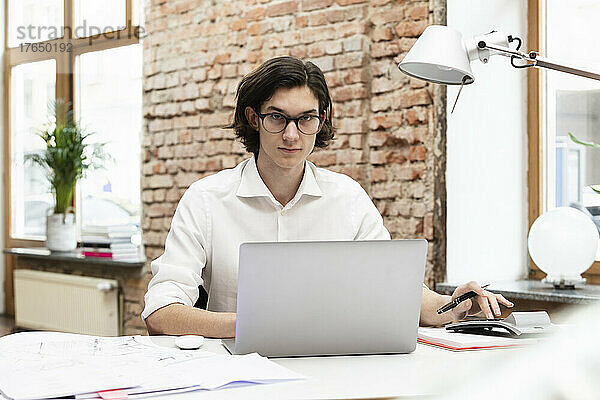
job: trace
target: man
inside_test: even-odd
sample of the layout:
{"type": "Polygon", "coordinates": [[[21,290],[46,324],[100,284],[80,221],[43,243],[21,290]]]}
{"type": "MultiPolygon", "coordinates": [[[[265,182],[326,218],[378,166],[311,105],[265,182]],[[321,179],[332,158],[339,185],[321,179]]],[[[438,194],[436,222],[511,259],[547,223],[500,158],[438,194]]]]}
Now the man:
{"type": "MultiPolygon", "coordinates": [[[[142,314],[150,334],[198,334],[210,337],[235,337],[238,254],[240,243],[252,241],[337,240],[391,239],[381,217],[371,200],[359,184],[347,176],[316,167],[305,159],[317,147],[325,148],[333,137],[332,116],[332,103],[323,73],[314,64],[289,57],[280,57],[270,60],[242,79],[238,87],[236,108],[232,128],[247,150],[255,155],[232,168],[202,179],[191,185],[178,204],[162,255],[151,263],[153,275],[145,299],[145,308],[142,314]],[[209,292],[207,310],[192,307],[198,298],[200,284],[209,292]]],[[[423,325],[436,325],[455,320],[465,315],[472,305],[470,300],[440,316],[435,311],[450,300],[450,296],[442,296],[424,287],[420,320],[423,325]]],[[[511,303],[499,295],[483,290],[474,282],[456,288],[452,298],[474,289],[478,295],[475,301],[490,319],[493,314],[500,315],[499,302],[510,307],[511,303]]]]}

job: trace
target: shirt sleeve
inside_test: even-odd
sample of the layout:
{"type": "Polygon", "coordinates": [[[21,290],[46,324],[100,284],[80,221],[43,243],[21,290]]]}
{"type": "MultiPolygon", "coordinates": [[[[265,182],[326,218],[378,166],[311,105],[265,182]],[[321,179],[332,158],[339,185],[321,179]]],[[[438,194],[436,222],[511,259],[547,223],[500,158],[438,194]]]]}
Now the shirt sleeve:
{"type": "Polygon", "coordinates": [[[358,188],[353,207],[355,217],[358,222],[358,230],[354,240],[390,240],[391,238],[389,232],[385,227],[383,223],[383,218],[364,189],[357,183],[358,188]]]}
{"type": "Polygon", "coordinates": [[[197,300],[199,296],[198,287],[203,284],[202,271],[206,264],[208,247],[206,238],[210,236],[208,231],[209,225],[208,211],[201,192],[191,187],[185,192],[178,205],[174,216],[172,220],[171,227],[166,239],[164,253],[150,264],[153,276],[149,283],[147,292],[145,296],[145,307],[141,315],[144,320],[155,311],[170,304],[177,303],[192,306],[197,300]]]}

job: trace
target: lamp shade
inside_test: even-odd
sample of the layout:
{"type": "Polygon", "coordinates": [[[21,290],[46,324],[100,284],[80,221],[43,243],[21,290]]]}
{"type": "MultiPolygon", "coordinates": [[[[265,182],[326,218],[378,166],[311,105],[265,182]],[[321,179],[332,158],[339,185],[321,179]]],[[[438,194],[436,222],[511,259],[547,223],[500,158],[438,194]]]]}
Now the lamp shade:
{"type": "Polygon", "coordinates": [[[467,51],[460,32],[447,26],[433,25],[428,26],[397,67],[406,74],[416,78],[436,83],[451,85],[470,84],[474,82],[474,77],[471,70],[467,51]]]}

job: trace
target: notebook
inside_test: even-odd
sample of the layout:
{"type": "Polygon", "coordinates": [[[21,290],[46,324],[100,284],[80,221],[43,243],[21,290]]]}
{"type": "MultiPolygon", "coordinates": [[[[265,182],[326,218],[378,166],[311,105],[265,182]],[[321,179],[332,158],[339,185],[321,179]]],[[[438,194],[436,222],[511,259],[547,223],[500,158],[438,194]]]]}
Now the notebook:
{"type": "Polygon", "coordinates": [[[516,347],[534,344],[539,342],[541,338],[521,338],[517,339],[508,337],[492,336],[479,335],[475,334],[460,333],[449,331],[444,328],[429,328],[419,327],[417,337],[418,343],[435,346],[449,350],[457,351],[468,350],[498,349],[516,347]]]}

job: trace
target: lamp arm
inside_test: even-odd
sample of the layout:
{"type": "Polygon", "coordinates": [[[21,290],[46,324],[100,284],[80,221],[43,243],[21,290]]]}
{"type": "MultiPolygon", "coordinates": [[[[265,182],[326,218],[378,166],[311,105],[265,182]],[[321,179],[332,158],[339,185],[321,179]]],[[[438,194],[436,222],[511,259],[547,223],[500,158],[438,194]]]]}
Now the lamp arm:
{"type": "Polygon", "coordinates": [[[572,74],[596,80],[600,80],[600,74],[594,72],[588,71],[573,67],[555,63],[547,59],[540,57],[535,57],[535,66],[538,67],[550,69],[572,74]]]}
{"type": "Polygon", "coordinates": [[[553,62],[545,58],[537,56],[537,53],[533,52],[528,53],[528,54],[505,47],[488,44],[481,40],[478,44],[479,49],[487,49],[494,50],[503,55],[512,57],[513,56],[528,62],[525,66],[532,66],[554,70],[584,77],[596,80],[600,80],[600,74],[593,72],[553,62]]]}
{"type": "Polygon", "coordinates": [[[517,50],[513,50],[507,47],[500,46],[489,44],[481,40],[478,44],[479,49],[489,49],[494,50],[508,57],[515,56],[521,59],[529,60],[529,55],[525,53],[521,52],[517,50]]]}

